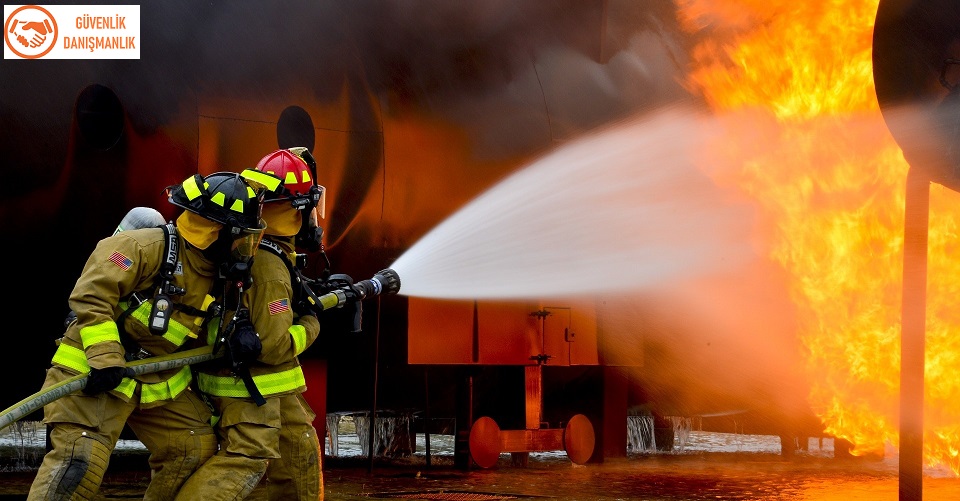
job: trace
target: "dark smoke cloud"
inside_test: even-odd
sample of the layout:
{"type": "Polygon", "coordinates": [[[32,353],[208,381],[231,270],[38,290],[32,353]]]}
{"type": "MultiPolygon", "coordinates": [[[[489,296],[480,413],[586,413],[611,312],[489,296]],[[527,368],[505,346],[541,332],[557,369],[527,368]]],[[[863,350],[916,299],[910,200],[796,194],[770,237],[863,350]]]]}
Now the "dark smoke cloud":
{"type": "Polygon", "coordinates": [[[426,108],[467,125],[472,132],[478,133],[480,150],[528,145],[528,134],[559,140],[641,108],[649,108],[687,95],[679,84],[685,62],[684,42],[676,26],[672,2],[663,0],[649,2],[584,0],[454,2],[439,0],[380,1],[367,0],[346,2],[220,2],[199,5],[181,3],[144,7],[144,16],[163,16],[163,21],[149,24],[160,32],[143,34],[148,40],[160,40],[161,52],[150,58],[173,59],[156,71],[179,73],[187,86],[248,95],[252,93],[277,94],[306,84],[320,100],[336,100],[346,80],[359,81],[385,105],[426,108]],[[549,116],[550,130],[530,126],[545,114],[549,116]]]}
{"type": "Polygon", "coordinates": [[[25,167],[10,174],[28,179],[39,169],[49,170],[31,159],[43,157],[41,150],[17,157],[13,145],[23,143],[15,123],[55,123],[63,120],[81,88],[94,82],[112,87],[124,104],[136,129],[143,133],[172,121],[186,103],[199,101],[198,95],[276,96],[307,87],[323,102],[337,99],[346,82],[362,86],[385,106],[403,106],[429,110],[461,124],[476,136],[477,151],[493,156],[517,152],[548,140],[559,141],[636,110],[651,108],[687,95],[679,84],[686,58],[684,39],[677,28],[671,0],[635,2],[631,0],[465,1],[427,0],[389,1],[223,1],[201,2],[182,0],[141,3],[141,60],[126,61],[4,61],[4,94],[19,98],[0,101],[5,129],[15,131],[4,144],[4,164],[25,167]]]}

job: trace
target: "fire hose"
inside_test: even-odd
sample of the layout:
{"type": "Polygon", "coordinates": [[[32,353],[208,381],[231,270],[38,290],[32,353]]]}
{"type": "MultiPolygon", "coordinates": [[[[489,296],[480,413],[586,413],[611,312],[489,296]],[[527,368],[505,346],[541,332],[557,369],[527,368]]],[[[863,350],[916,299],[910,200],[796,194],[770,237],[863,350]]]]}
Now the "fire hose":
{"type": "MultiPolygon", "coordinates": [[[[381,294],[396,294],[400,287],[399,277],[393,269],[386,269],[379,272],[372,278],[318,296],[314,295],[310,300],[316,309],[324,310],[341,306],[350,301],[358,301],[381,294]]],[[[0,430],[41,408],[47,404],[81,389],[86,385],[88,373],[81,373],[43,389],[18,402],[0,413],[0,430]]],[[[212,345],[129,362],[126,365],[133,376],[147,374],[204,362],[222,357],[223,353],[214,353],[212,345]]]]}
{"type": "MultiPolygon", "coordinates": [[[[39,409],[45,405],[58,399],[81,389],[86,385],[88,373],[81,373],[43,389],[24,399],[0,413],[0,430],[39,409]]],[[[161,356],[151,357],[127,363],[128,372],[137,375],[147,374],[212,360],[220,356],[213,353],[213,346],[206,346],[161,356]]]]}

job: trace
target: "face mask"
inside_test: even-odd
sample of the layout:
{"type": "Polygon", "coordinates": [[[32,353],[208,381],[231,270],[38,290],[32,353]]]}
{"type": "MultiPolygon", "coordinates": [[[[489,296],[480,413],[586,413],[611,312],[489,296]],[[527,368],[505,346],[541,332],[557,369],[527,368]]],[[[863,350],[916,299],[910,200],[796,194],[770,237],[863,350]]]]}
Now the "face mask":
{"type": "Polygon", "coordinates": [[[227,257],[221,265],[221,275],[227,279],[247,288],[250,284],[250,267],[266,226],[261,220],[260,228],[246,229],[235,227],[223,229],[222,239],[229,238],[229,250],[227,257]]]}
{"type": "Polygon", "coordinates": [[[230,257],[232,261],[248,263],[253,259],[264,232],[265,225],[261,225],[264,227],[253,229],[245,229],[233,228],[234,235],[231,242],[230,257]]]}
{"type": "Polygon", "coordinates": [[[316,207],[304,214],[305,217],[300,230],[296,236],[296,245],[310,252],[314,252],[319,251],[322,247],[322,228],[318,227],[319,213],[319,207],[316,207]]]}

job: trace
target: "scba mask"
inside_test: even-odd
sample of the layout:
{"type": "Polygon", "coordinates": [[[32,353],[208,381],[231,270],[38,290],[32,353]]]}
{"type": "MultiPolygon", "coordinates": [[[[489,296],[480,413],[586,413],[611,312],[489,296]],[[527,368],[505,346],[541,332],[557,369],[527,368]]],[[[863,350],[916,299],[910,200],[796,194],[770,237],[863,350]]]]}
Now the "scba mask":
{"type": "Polygon", "coordinates": [[[302,222],[299,230],[296,235],[295,241],[297,246],[301,247],[311,252],[315,252],[322,249],[322,236],[323,230],[319,225],[319,221],[324,218],[325,190],[323,186],[315,185],[310,189],[318,191],[315,204],[304,209],[302,215],[302,222]]]}
{"type": "Polygon", "coordinates": [[[229,243],[228,258],[222,263],[221,272],[224,278],[249,286],[249,272],[258,247],[267,225],[261,220],[261,226],[257,228],[224,227],[221,237],[224,241],[229,243]]]}

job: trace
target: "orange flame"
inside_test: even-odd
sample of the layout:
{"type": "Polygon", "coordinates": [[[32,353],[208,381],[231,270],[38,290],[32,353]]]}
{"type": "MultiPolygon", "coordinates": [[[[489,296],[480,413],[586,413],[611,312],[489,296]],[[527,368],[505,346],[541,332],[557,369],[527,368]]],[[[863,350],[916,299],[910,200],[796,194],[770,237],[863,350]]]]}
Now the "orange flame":
{"type": "MultiPolygon", "coordinates": [[[[881,118],[872,77],[872,31],[879,0],[836,0],[820,2],[773,0],[679,0],[681,26],[702,38],[693,51],[693,69],[686,84],[731,124],[715,151],[719,163],[733,166],[728,172],[712,171],[756,201],[767,221],[761,237],[771,258],[790,274],[790,293],[801,318],[798,335],[804,346],[811,391],[808,400],[829,433],[854,444],[853,454],[883,454],[886,445],[898,445],[899,383],[905,181],[908,165],[881,118]]],[[[932,466],[944,465],[960,476],[960,381],[955,370],[960,364],[960,309],[956,304],[960,272],[958,253],[958,194],[937,185],[931,186],[930,209],[924,423],[925,464],[932,466]]]]}

